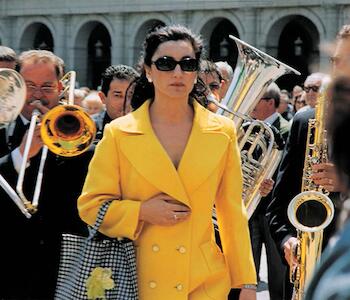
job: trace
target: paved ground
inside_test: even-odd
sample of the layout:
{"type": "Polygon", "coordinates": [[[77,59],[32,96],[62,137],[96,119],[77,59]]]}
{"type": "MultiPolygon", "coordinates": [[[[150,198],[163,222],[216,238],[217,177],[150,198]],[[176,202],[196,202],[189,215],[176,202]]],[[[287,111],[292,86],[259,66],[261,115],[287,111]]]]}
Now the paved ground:
{"type": "Polygon", "coordinates": [[[261,281],[258,286],[257,300],[268,300],[270,299],[268,290],[267,277],[267,269],[266,258],[265,249],[263,245],[262,257],[261,260],[260,273],[260,277],[261,281]]]}

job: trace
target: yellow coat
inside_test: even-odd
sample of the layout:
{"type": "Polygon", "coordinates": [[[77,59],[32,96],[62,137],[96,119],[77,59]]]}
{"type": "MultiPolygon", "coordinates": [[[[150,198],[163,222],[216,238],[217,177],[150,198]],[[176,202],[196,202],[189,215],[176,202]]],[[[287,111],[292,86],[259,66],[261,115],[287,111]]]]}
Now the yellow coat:
{"type": "Polygon", "coordinates": [[[137,252],[137,262],[140,300],[189,300],[226,300],[230,288],[246,283],[256,283],[256,276],[252,255],[246,213],[241,199],[242,183],[239,154],[233,122],[227,118],[213,114],[194,101],[195,116],[189,140],[177,171],[153,131],[149,117],[149,101],[146,101],[138,110],[124,117],[115,120],[106,127],[103,138],[98,145],[90,165],[83,192],[78,201],[79,211],[82,219],[89,224],[93,224],[100,204],[108,199],[123,199],[114,202],[110,207],[100,231],[111,237],[127,237],[135,241],[137,252]],[[191,208],[191,215],[188,220],[173,226],[157,226],[138,222],[140,203],[161,192],[165,193],[182,202],[191,208]],[[211,217],[214,200],[216,206],[224,255],[215,243],[211,217]]]}

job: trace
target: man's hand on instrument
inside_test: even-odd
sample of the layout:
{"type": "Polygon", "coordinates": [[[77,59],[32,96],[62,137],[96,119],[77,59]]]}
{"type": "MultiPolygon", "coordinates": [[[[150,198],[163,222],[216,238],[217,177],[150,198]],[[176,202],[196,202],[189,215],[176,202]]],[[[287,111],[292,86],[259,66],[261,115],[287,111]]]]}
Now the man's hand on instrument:
{"type": "Polygon", "coordinates": [[[311,177],[315,184],[323,186],[326,189],[331,192],[336,192],[343,191],[343,187],[337,175],[337,173],[334,164],[330,163],[320,163],[322,164],[317,164],[313,165],[312,170],[313,170],[313,174],[311,177]]]}
{"type": "Polygon", "coordinates": [[[275,182],[274,181],[274,180],[266,178],[267,179],[264,179],[260,185],[259,190],[260,194],[262,197],[266,197],[272,190],[275,182]]]}
{"type": "Polygon", "coordinates": [[[290,267],[294,269],[294,268],[297,264],[297,259],[295,256],[295,250],[298,245],[298,239],[294,237],[290,237],[283,245],[284,253],[285,258],[288,263],[290,267]]]}

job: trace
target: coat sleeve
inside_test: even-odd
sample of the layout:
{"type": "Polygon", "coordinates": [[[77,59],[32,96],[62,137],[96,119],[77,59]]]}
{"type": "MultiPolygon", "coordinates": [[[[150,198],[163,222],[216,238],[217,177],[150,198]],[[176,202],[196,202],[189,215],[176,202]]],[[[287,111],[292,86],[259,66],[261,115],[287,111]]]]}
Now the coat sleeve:
{"type": "Polygon", "coordinates": [[[216,200],[216,208],[222,246],[226,262],[230,270],[231,284],[233,288],[239,287],[243,284],[256,284],[256,273],[252,254],[246,210],[242,200],[242,181],[241,164],[239,150],[237,144],[235,131],[230,135],[230,139],[223,173],[216,200]]]}
{"type": "Polygon", "coordinates": [[[142,222],[139,222],[139,214],[141,202],[136,200],[128,199],[123,199],[120,187],[120,172],[118,142],[115,127],[107,125],[104,132],[104,136],[97,146],[93,158],[90,163],[88,172],[83,189],[82,193],[78,200],[78,208],[81,219],[92,226],[95,222],[98,211],[103,202],[110,200],[118,200],[112,202],[101,226],[100,231],[104,234],[111,237],[125,237],[134,240],[138,237],[142,227],[142,222]]]}

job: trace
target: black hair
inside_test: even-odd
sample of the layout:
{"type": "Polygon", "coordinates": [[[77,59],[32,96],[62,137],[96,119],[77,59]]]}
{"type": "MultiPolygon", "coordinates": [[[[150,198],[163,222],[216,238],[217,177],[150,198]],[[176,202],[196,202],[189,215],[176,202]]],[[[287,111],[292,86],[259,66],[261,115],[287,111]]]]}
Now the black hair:
{"type": "Polygon", "coordinates": [[[350,151],[350,147],[347,141],[348,137],[348,133],[350,130],[350,78],[344,77],[335,80],[330,89],[329,96],[332,100],[330,105],[327,130],[329,140],[330,140],[330,150],[331,157],[335,165],[342,183],[346,185],[347,190],[350,191],[350,160],[349,155],[350,151]]]}
{"type": "Polygon", "coordinates": [[[115,79],[124,80],[126,80],[130,82],[134,81],[138,76],[139,78],[139,73],[133,68],[129,66],[123,65],[112,65],[107,68],[102,74],[101,85],[101,90],[107,97],[108,91],[109,91],[111,82],[115,79]]]}
{"type": "MultiPolygon", "coordinates": [[[[178,41],[185,40],[190,42],[194,50],[196,58],[200,64],[203,48],[203,44],[201,38],[193,33],[191,30],[181,25],[169,25],[171,26],[157,27],[146,36],[143,46],[143,53],[137,67],[141,74],[139,78],[135,80],[136,82],[133,96],[131,100],[131,105],[133,109],[137,109],[139,107],[148,99],[154,99],[154,88],[153,84],[148,82],[144,66],[151,67],[152,62],[152,58],[159,46],[161,44],[168,41],[178,41]]],[[[194,99],[205,106],[206,101],[205,92],[205,86],[202,81],[198,79],[190,94],[189,100],[194,99]]]]}

